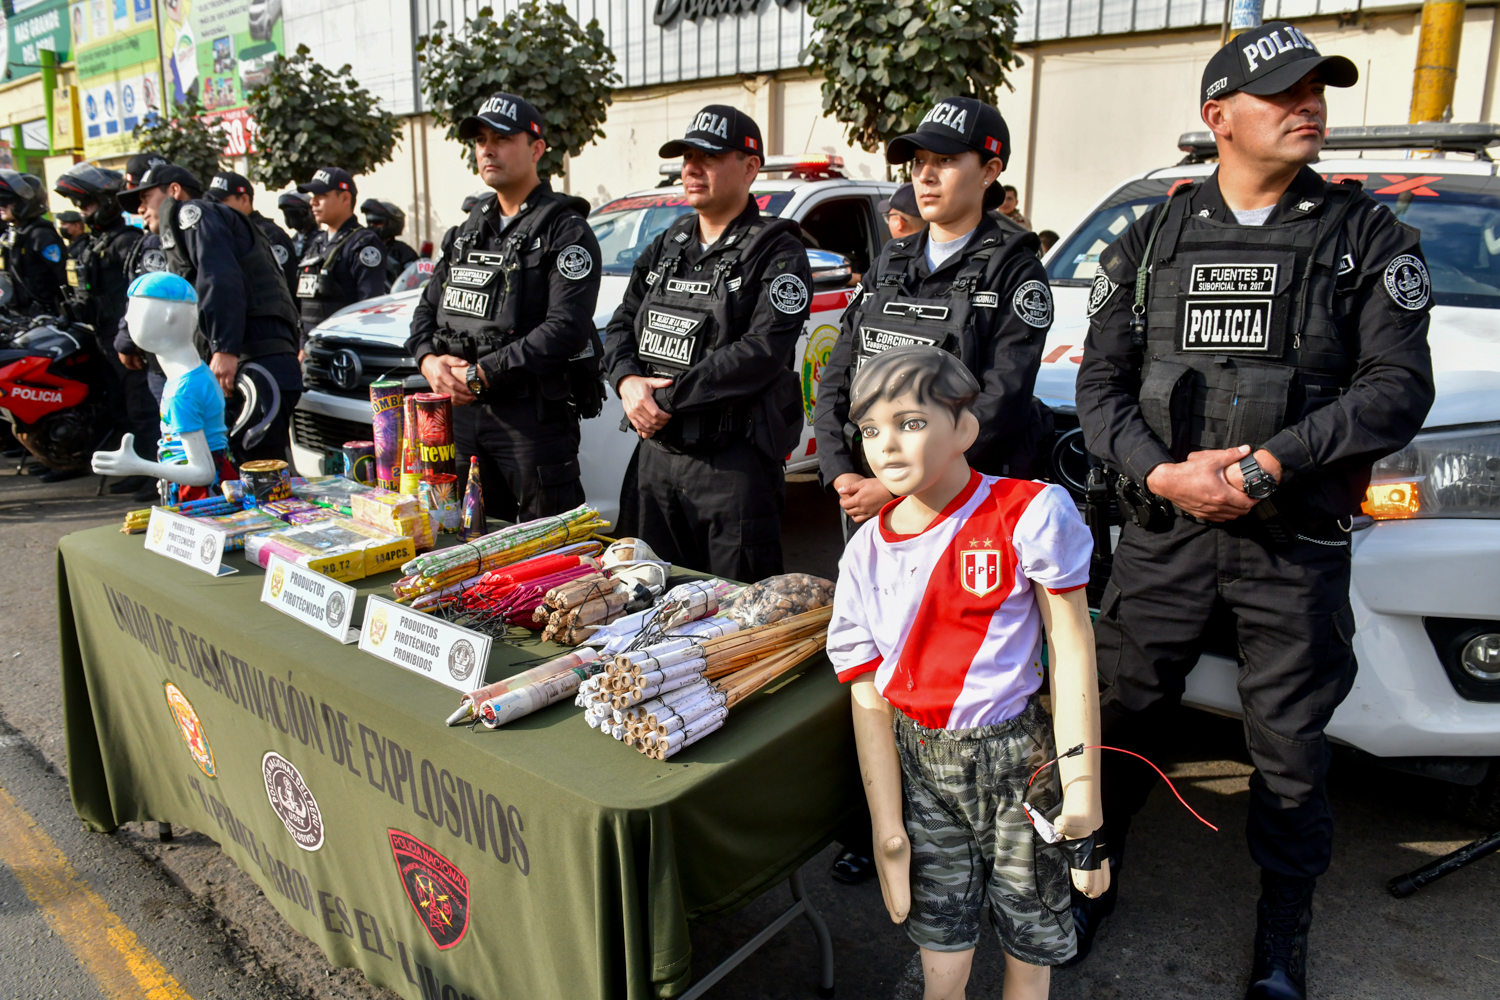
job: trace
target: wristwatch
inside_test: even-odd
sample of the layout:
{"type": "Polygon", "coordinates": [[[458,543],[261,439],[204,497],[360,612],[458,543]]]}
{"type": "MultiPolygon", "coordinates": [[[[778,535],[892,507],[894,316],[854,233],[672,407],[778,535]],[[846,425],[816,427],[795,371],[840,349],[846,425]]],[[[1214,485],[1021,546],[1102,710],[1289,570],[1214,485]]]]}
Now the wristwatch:
{"type": "Polygon", "coordinates": [[[484,394],[486,387],[480,376],[478,365],[472,362],[466,369],[465,377],[465,381],[470,391],[477,397],[484,394]]]}
{"type": "Polygon", "coordinates": [[[1251,454],[1242,459],[1239,464],[1243,478],[1242,489],[1251,499],[1264,500],[1270,497],[1277,489],[1277,480],[1262,468],[1251,454]]]}

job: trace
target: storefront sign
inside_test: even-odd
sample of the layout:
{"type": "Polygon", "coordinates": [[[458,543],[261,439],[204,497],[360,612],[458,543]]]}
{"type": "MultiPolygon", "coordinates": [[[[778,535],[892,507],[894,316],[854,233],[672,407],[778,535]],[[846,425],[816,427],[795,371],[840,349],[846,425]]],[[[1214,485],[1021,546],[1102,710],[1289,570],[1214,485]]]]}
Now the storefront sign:
{"type": "Polygon", "coordinates": [[[86,157],[122,155],[138,148],[132,131],[162,108],[156,23],[152,0],[117,0],[113,5],[102,0],[75,0],[69,10],[79,84],[83,147],[86,157]]]}
{"type": "Polygon", "coordinates": [[[171,106],[183,101],[188,94],[197,94],[205,111],[204,120],[222,124],[226,155],[236,156],[254,152],[254,126],[246,108],[246,91],[267,81],[276,56],[284,51],[284,30],[281,5],[247,0],[218,0],[212,4],[162,3],[160,39],[161,63],[171,106]]]}
{"type": "Polygon", "coordinates": [[[273,554],[267,566],[260,601],[345,644],[359,640],[359,629],[349,627],[357,591],[355,587],[337,581],[323,574],[306,568],[273,554]]]}
{"type": "Polygon", "coordinates": [[[14,0],[5,19],[4,31],[0,35],[0,45],[6,66],[6,80],[17,80],[40,72],[40,51],[46,49],[56,53],[56,64],[61,65],[71,58],[72,49],[68,18],[68,0],[14,0]]]}
{"type": "Polygon", "coordinates": [[[492,641],[490,637],[419,612],[383,598],[372,596],[367,599],[363,626],[359,639],[359,649],[464,693],[470,692],[482,684],[492,641]]]}
{"type": "Polygon", "coordinates": [[[169,558],[215,577],[235,574],[239,570],[222,566],[224,536],[222,532],[189,518],[155,507],[151,513],[146,535],[145,549],[169,558]]]}
{"type": "MultiPolygon", "coordinates": [[[[665,29],[680,21],[698,21],[722,15],[735,16],[746,16],[755,14],[765,0],[657,0],[652,22],[665,29]]],[[[800,0],[774,0],[783,9],[789,8],[800,0]]]]}

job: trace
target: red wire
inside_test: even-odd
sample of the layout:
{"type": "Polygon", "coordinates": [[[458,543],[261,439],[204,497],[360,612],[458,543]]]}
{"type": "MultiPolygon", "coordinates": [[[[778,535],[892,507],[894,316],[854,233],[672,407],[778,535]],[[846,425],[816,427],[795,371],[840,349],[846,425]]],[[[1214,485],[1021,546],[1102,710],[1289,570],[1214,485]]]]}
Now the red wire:
{"type": "MultiPolygon", "coordinates": [[[[1180,803],[1196,818],[1211,829],[1218,833],[1219,828],[1205,819],[1185,801],[1172,782],[1155,764],[1145,757],[1134,752],[1112,747],[1099,745],[1097,746],[1084,746],[1083,750],[1092,749],[1110,750],[1127,754],[1143,761],[1153,768],[1167,784],[1180,803]]],[[[1028,782],[1028,788],[1034,781],[1036,776],[1048,767],[1062,759],[1057,757],[1045,763],[1035,771],[1028,782]]]]}

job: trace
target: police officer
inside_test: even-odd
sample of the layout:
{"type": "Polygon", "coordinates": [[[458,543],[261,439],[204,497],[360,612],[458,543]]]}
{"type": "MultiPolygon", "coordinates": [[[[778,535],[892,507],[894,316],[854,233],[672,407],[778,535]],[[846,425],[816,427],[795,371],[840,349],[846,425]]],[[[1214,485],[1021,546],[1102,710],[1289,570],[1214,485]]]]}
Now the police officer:
{"type": "Polygon", "coordinates": [[[299,259],[292,238],[277,224],[254,209],[254,188],[248,178],[232,172],[221,171],[212,178],[206,194],[208,199],[225,205],[248,216],[267,238],[289,291],[295,287],[299,259]]]}
{"type": "Polygon", "coordinates": [[[404,230],[405,214],[398,206],[391,202],[371,198],[362,203],[360,210],[365,216],[366,226],[377,233],[385,247],[385,261],[388,286],[397,279],[405,268],[420,257],[417,251],[397,238],[404,230]]]}
{"type": "Polygon", "coordinates": [[[537,173],[537,163],[546,150],[543,118],[533,106],[519,96],[501,93],[487,99],[476,114],[459,122],[458,136],[473,141],[480,176],[493,192],[480,198],[464,223],[452,234],[416,308],[407,345],[434,391],[451,394],[455,403],[454,424],[460,474],[466,473],[470,456],[478,457],[487,516],[523,520],[564,512],[584,502],[578,458],[581,419],[598,415],[603,399],[597,364],[602,349],[593,321],[600,279],[598,244],[586,220],[587,202],[555,193],[537,173]]]}
{"type": "MultiPolygon", "coordinates": [[[[154,357],[143,354],[134,343],[122,318],[115,335],[114,346],[118,358],[127,369],[145,369],[149,388],[154,398],[160,402],[165,383],[165,377],[154,357]]],[[[145,229],[142,237],[130,248],[125,261],[127,289],[131,281],[145,273],[166,270],[166,260],[157,234],[145,229]]],[[[165,165],[170,162],[157,153],[141,153],[131,157],[127,162],[124,173],[126,188],[134,186],[151,167],[165,165]]],[[[154,499],[158,496],[155,482],[146,484],[135,498],[145,500],[154,499]]]]}
{"type": "Polygon", "coordinates": [[[847,520],[861,524],[894,498],[865,467],[855,428],[848,420],[849,386],[859,364],[892,346],[937,344],[963,359],[983,388],[975,404],[982,431],[968,455],[971,466],[986,474],[1031,478],[1044,427],[1044,407],[1033,402],[1033,389],[1054,311],[1047,276],[1037,257],[1035,235],[1001,227],[985,210],[985,200],[1011,153],[1007,126],[997,109],[970,97],[953,97],[937,102],[914,133],[892,140],[885,155],[890,163],[912,162],[914,203],[929,226],[916,234],[888,241],[875,267],[864,278],[821,375],[814,420],[821,481],[836,492],[847,520]]]}
{"type": "MultiPolygon", "coordinates": [[[[1302,998],[1314,882],[1330,864],[1332,823],[1325,781],[1331,753],[1323,729],[1354,683],[1349,534],[1376,460],[1407,445],[1435,398],[1426,331],[1433,292],[1416,233],[1352,182],[1330,183],[1311,169],[1326,135],[1325,86],[1352,87],[1359,75],[1348,58],[1322,55],[1295,26],[1274,21],[1240,35],[1209,60],[1202,79],[1201,116],[1216,137],[1220,164],[1207,180],[1177,188],[1103,251],[1089,300],[1091,323],[1077,385],[1078,412],[1088,448],[1112,469],[1131,522],[1123,526],[1096,629],[1104,743],[1150,755],[1172,730],[1167,720],[1202,649],[1211,609],[1221,603],[1236,617],[1244,732],[1255,770],[1250,779],[1248,843],[1262,876],[1249,998],[1302,998]]],[[[1117,865],[1130,819],[1154,784],[1155,772],[1122,754],[1105,754],[1105,844],[1117,865]]],[[[1113,902],[1118,876],[1106,896],[1092,903],[1075,899],[1083,954],[1113,902]]]]}
{"type": "Polygon", "coordinates": [[[65,241],[68,255],[72,258],[85,242],[84,238],[87,232],[87,227],[80,212],[70,210],[66,210],[55,214],[58,231],[65,241]]]}
{"type": "Polygon", "coordinates": [[[51,222],[45,219],[48,207],[41,180],[36,177],[11,170],[0,170],[0,217],[10,224],[0,241],[0,268],[10,277],[14,295],[6,304],[15,314],[31,316],[58,314],[62,300],[62,290],[66,283],[65,248],[51,222]]]}
{"type": "MultiPolygon", "coordinates": [[[[126,366],[114,350],[114,339],[127,307],[126,261],[145,233],[125,221],[117,196],[124,183],[123,173],[80,162],[59,176],[54,190],[77,205],[89,230],[66,261],[68,311],[74,320],[92,326],[107,364],[108,390],[119,431],[133,433],[137,455],[155,462],[160,416],[144,370],[126,366]]],[[[129,476],[109,487],[112,493],[133,493],[149,484],[146,476],[129,476]]]]}
{"type": "Polygon", "coordinates": [[[300,259],[295,293],[300,310],[304,334],[337,311],[356,302],[386,294],[390,288],[385,276],[385,247],[376,233],[359,225],[354,210],[357,189],[352,176],[340,167],[325,167],[317,170],[309,183],[298,185],[298,191],[311,195],[312,214],[323,230],[311,242],[300,259]]]}
{"type": "Polygon", "coordinates": [[[877,213],[888,228],[890,239],[899,239],[909,236],[914,236],[926,227],[926,222],[921,216],[919,207],[916,202],[914,184],[906,183],[899,186],[889,199],[882,199],[878,204],[877,213]]]}
{"type": "Polygon", "coordinates": [[[138,182],[119,196],[127,210],[141,210],[149,229],[158,234],[168,269],[193,283],[199,298],[200,349],[225,394],[230,449],[236,464],[252,459],[290,458],[289,417],[303,389],[297,355],[297,314],[265,235],[244,214],[201,197],[201,184],[190,172],[174,163],[150,168],[138,182]]]}
{"type": "Polygon", "coordinates": [[[319,233],[318,226],[312,215],[309,196],[296,192],[287,192],[278,197],[278,209],[282,215],[286,228],[291,231],[291,237],[295,251],[295,260],[300,261],[310,243],[319,233]]]}
{"type": "Polygon", "coordinates": [[[660,157],[682,156],[682,180],[687,201],[695,210],[668,227],[637,259],[624,298],[607,328],[606,370],[624,405],[626,419],[641,438],[636,457],[639,533],[665,560],[724,577],[753,582],[782,571],[780,519],[784,503],[784,459],[799,438],[801,390],[789,366],[810,307],[811,274],[795,223],[762,217],[750,192],[765,155],[760,130],[748,116],[733,107],[712,104],[696,114],[684,138],[661,146],[660,157]]]}

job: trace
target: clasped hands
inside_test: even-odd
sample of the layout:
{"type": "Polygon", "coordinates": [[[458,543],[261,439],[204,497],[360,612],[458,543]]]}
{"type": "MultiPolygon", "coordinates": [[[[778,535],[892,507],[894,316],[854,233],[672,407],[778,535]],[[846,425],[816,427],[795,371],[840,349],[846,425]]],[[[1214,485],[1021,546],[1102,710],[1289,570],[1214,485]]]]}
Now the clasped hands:
{"type": "MultiPolygon", "coordinates": [[[[1243,476],[1238,463],[1251,452],[1249,444],[1231,448],[1191,452],[1181,463],[1163,463],[1151,470],[1146,480],[1146,487],[1156,495],[1171,502],[1188,515],[1216,523],[1235,519],[1249,512],[1259,502],[1243,492],[1243,476]]],[[[1279,483],[1282,478],[1282,467],[1274,456],[1263,449],[1254,453],[1255,461],[1279,483]]]]}
{"type": "MultiPolygon", "coordinates": [[[[420,370],[434,392],[448,394],[455,405],[468,405],[477,402],[477,397],[469,388],[465,377],[470,362],[460,357],[449,355],[427,354],[421,361],[420,370]]],[[[480,381],[488,388],[488,378],[481,365],[478,369],[480,381]]]]}
{"type": "Polygon", "coordinates": [[[617,388],[627,419],[642,439],[650,439],[667,425],[672,415],[658,406],[654,397],[655,390],[673,385],[672,379],[631,375],[621,379],[617,388]]]}

